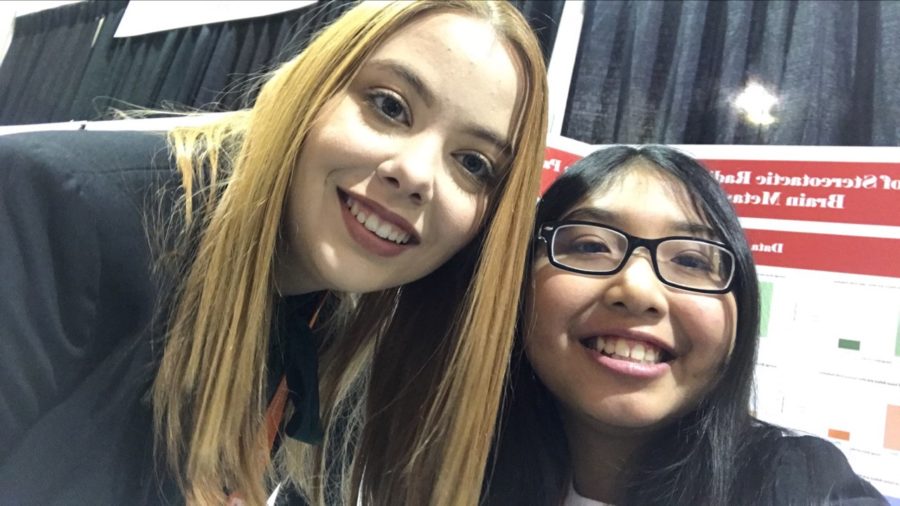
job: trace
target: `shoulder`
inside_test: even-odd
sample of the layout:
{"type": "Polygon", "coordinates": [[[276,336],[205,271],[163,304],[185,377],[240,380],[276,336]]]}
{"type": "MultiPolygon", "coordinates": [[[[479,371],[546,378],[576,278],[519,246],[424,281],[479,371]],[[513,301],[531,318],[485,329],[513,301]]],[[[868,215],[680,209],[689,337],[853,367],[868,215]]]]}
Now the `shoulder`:
{"type": "Polygon", "coordinates": [[[173,173],[167,161],[165,135],[136,132],[42,132],[0,136],[0,278],[4,282],[0,292],[0,369],[5,380],[0,381],[0,463],[29,434],[41,434],[41,419],[86,386],[85,379],[119,347],[143,336],[155,308],[157,289],[152,275],[151,252],[143,213],[164,173],[173,173]],[[164,163],[156,164],[152,158],[162,149],[164,163]]]}
{"type": "Polygon", "coordinates": [[[5,162],[15,164],[31,164],[51,167],[67,163],[73,165],[84,162],[86,171],[103,171],[112,168],[135,168],[148,165],[148,161],[162,154],[162,160],[167,159],[166,148],[166,137],[164,132],[123,131],[83,131],[50,131],[0,135],[0,158],[5,162]],[[94,162],[104,162],[99,166],[94,162]]]}
{"type": "Polygon", "coordinates": [[[66,131],[62,132],[33,132],[0,136],[0,185],[8,187],[15,184],[52,185],[63,183],[78,184],[101,183],[105,180],[119,182],[128,180],[128,176],[114,178],[114,174],[142,173],[160,171],[171,171],[165,134],[161,132],[137,132],[66,131]]]}
{"type": "MultiPolygon", "coordinates": [[[[108,336],[98,336],[89,315],[96,315],[97,320],[137,323],[150,308],[155,292],[152,280],[150,220],[167,213],[174,198],[166,190],[177,186],[177,172],[171,167],[165,132],[138,132],[68,131],[64,132],[38,132],[0,136],[0,241],[10,252],[0,263],[0,273],[20,278],[20,284],[4,287],[8,310],[30,322],[35,319],[31,315],[60,313],[67,340],[76,335],[99,342],[125,332],[120,328],[110,329],[108,336]],[[27,311],[21,300],[31,300],[27,311]]],[[[37,335],[42,338],[50,332],[41,330],[37,335]]]]}
{"type": "Polygon", "coordinates": [[[856,477],[843,453],[833,444],[821,438],[809,436],[785,435],[776,441],[777,443],[775,450],[778,460],[778,465],[786,472],[788,468],[805,469],[809,472],[810,479],[817,479],[827,482],[837,481],[850,477],[856,477]]]}
{"type": "Polygon", "coordinates": [[[77,209],[105,221],[117,222],[117,215],[142,207],[157,190],[177,179],[177,175],[172,166],[164,132],[100,131],[63,131],[59,132],[34,132],[0,136],[0,189],[12,213],[17,210],[39,216],[62,216],[77,209]]]}
{"type": "Polygon", "coordinates": [[[801,504],[816,498],[828,504],[842,504],[858,506],[871,505],[887,505],[886,501],[871,484],[855,473],[843,453],[833,444],[818,437],[784,434],[768,441],[769,448],[759,450],[769,455],[768,468],[775,478],[771,481],[776,504],[801,504]]]}

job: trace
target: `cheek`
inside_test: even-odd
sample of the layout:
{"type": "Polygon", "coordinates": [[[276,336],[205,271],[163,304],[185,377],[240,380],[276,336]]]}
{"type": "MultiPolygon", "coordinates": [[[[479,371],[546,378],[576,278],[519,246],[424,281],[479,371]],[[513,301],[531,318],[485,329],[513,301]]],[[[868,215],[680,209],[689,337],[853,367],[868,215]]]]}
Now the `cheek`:
{"type": "Polygon", "coordinates": [[[578,320],[585,301],[583,291],[579,290],[578,284],[571,281],[570,277],[550,265],[544,260],[538,260],[538,264],[544,264],[544,268],[538,267],[534,273],[534,288],[525,310],[531,321],[526,321],[525,353],[540,381],[558,398],[568,405],[578,406],[577,393],[584,385],[572,374],[579,369],[573,367],[577,362],[579,344],[574,342],[570,330],[578,320]]]}
{"type": "Polygon", "coordinates": [[[340,166],[348,165],[357,160],[363,160],[377,151],[377,147],[382,145],[386,141],[379,133],[368,125],[359,106],[352,98],[345,94],[328,103],[314,121],[301,149],[298,166],[308,172],[313,172],[318,168],[326,168],[338,161],[340,166]]]}
{"type": "MultiPolygon", "coordinates": [[[[471,194],[452,187],[441,191],[441,195],[435,199],[432,211],[432,228],[441,240],[441,242],[457,250],[466,245],[478,232],[485,225],[484,220],[487,204],[487,197],[482,194],[471,194]]],[[[445,180],[444,185],[449,184],[445,180]]]]}
{"type": "Polygon", "coordinates": [[[568,340],[568,329],[573,321],[577,318],[579,310],[585,301],[587,296],[577,282],[572,282],[572,278],[549,264],[546,259],[541,259],[536,262],[534,274],[534,289],[528,312],[531,316],[532,339],[550,343],[568,340]]]}
{"type": "Polygon", "coordinates": [[[680,329],[680,333],[690,340],[691,351],[698,361],[698,371],[708,372],[717,371],[730,354],[733,347],[736,330],[736,307],[733,298],[730,294],[721,298],[713,297],[696,297],[682,301],[672,308],[678,315],[677,324],[680,329]]]}

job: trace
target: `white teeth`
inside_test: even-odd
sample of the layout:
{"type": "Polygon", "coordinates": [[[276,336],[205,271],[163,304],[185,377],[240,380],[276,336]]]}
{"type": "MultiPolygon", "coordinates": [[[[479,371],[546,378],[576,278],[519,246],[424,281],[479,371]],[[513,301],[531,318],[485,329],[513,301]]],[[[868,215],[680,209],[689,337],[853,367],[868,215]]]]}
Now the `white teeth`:
{"type": "Polygon", "coordinates": [[[351,198],[347,197],[346,204],[352,215],[368,230],[383,239],[391,241],[401,245],[407,243],[410,237],[410,234],[402,232],[389,223],[383,221],[373,214],[368,215],[360,209],[359,204],[351,198]]]}
{"type": "Polygon", "coordinates": [[[365,228],[374,233],[376,233],[381,223],[377,216],[373,215],[368,216],[364,224],[365,228]]]}
{"type": "Polygon", "coordinates": [[[663,356],[663,351],[652,344],[621,338],[611,337],[596,337],[583,341],[584,346],[614,358],[647,364],[652,364],[661,363],[663,356]]]}
{"type": "Polygon", "coordinates": [[[614,339],[609,339],[611,340],[606,340],[603,350],[606,354],[612,355],[615,351],[616,347],[616,340],[614,339]]]}
{"type": "Polygon", "coordinates": [[[634,345],[635,346],[631,349],[630,358],[631,358],[637,361],[642,361],[645,356],[645,347],[639,343],[634,345]]]}
{"type": "Polygon", "coordinates": [[[382,223],[376,232],[377,235],[383,239],[387,239],[392,231],[392,227],[386,223],[382,223]]]}
{"type": "Polygon", "coordinates": [[[630,358],[630,350],[628,344],[624,340],[620,339],[617,341],[614,353],[624,358],[630,358]]]}

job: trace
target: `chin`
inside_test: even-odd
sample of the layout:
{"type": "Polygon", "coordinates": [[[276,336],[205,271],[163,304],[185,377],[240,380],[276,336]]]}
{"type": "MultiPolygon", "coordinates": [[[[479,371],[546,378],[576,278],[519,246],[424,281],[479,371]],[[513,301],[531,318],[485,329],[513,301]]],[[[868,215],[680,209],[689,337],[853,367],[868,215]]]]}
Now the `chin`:
{"type": "Polygon", "coordinates": [[[612,434],[629,435],[644,434],[656,431],[672,422],[675,416],[662,413],[653,413],[634,411],[621,408],[610,412],[595,415],[591,417],[608,432],[612,434]]]}
{"type": "Polygon", "coordinates": [[[390,289],[406,283],[406,280],[390,279],[383,277],[372,276],[373,272],[379,269],[373,266],[362,266],[358,268],[354,267],[333,270],[331,281],[332,290],[351,293],[364,293],[375,292],[390,289]]]}
{"type": "Polygon", "coordinates": [[[359,277],[347,276],[345,272],[339,279],[333,279],[332,286],[335,291],[351,293],[360,293],[358,294],[380,291],[391,287],[386,283],[375,280],[370,280],[359,277]]]}

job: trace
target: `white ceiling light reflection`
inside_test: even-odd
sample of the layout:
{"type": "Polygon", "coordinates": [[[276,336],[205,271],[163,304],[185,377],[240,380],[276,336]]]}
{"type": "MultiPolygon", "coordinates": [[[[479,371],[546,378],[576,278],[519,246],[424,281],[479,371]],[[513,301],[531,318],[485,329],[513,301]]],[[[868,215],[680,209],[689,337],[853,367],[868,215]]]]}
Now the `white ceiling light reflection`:
{"type": "Polygon", "coordinates": [[[750,123],[766,126],[772,124],[776,119],[771,113],[773,107],[778,103],[778,99],[764,87],[758,83],[754,82],[750,82],[747,86],[736,98],[733,105],[741,112],[750,123]]]}

